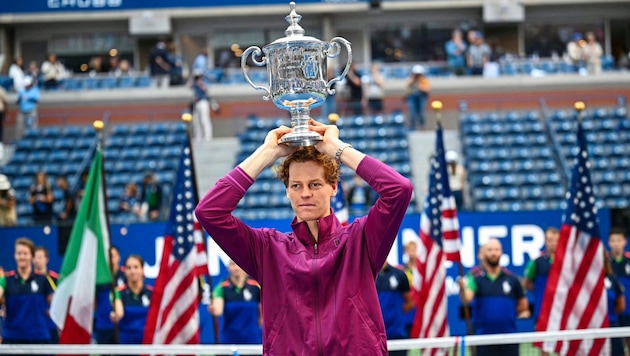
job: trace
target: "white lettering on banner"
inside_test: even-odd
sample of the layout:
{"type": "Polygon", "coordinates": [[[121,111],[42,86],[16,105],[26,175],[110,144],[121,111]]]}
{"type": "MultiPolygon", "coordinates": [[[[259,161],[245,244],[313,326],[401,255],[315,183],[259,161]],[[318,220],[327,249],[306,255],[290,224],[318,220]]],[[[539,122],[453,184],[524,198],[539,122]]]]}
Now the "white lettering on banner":
{"type": "Polygon", "coordinates": [[[164,246],[164,236],[160,236],[155,239],[155,265],[149,265],[146,261],[144,267],[144,273],[146,278],[152,279],[156,279],[159,273],[162,255],[163,250],[164,246]]]}
{"type": "Polygon", "coordinates": [[[123,0],[47,0],[48,9],[79,8],[85,9],[89,8],[93,8],[97,9],[102,8],[117,8],[122,6],[123,0]]]}
{"type": "Polygon", "coordinates": [[[462,244],[462,248],[460,251],[461,260],[464,267],[469,268],[473,267],[476,262],[475,249],[475,242],[474,229],[471,227],[463,227],[461,230],[462,244]]]}
{"type": "Polygon", "coordinates": [[[527,252],[528,256],[532,260],[540,256],[540,251],[545,242],[545,234],[542,228],[536,225],[513,225],[511,231],[512,260],[512,264],[516,266],[522,266],[526,262],[524,257],[527,252]]]}

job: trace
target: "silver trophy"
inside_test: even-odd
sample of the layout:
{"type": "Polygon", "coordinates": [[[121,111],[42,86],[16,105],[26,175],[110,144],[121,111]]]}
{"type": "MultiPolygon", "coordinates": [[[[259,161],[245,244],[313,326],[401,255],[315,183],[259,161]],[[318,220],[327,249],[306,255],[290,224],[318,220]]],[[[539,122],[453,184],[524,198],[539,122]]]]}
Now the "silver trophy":
{"type": "Polygon", "coordinates": [[[335,91],[331,86],[345,77],[350,67],[352,56],[350,42],[340,37],[335,37],[328,43],[315,38],[304,35],[305,31],[298,23],[302,17],[295,12],[295,2],[290,3],[291,13],[284,18],[290,24],[285,32],[286,37],[278,39],[262,48],[262,52],[259,47],[253,46],[244,51],[241,57],[241,66],[245,79],[254,89],[267,91],[267,95],[263,96],[264,101],[272,98],[275,105],[282,109],[290,111],[293,132],[283,136],[279,142],[292,146],[308,146],[315,145],[323,139],[319,134],[308,129],[310,110],[324,103],[328,94],[334,95],[335,91]],[[327,58],[336,58],[340,53],[342,45],[346,47],[348,54],[346,66],[340,76],[327,81],[327,58]],[[269,78],[269,87],[259,86],[253,83],[247,73],[247,58],[253,53],[252,60],[257,67],[266,65],[269,78]],[[255,59],[262,56],[260,60],[255,59]]]}

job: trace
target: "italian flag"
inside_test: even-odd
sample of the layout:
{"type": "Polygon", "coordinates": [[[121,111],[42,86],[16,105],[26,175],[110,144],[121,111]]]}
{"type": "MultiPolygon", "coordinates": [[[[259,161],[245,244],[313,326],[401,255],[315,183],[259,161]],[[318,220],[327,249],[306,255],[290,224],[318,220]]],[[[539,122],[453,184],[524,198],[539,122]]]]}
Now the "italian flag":
{"type": "Polygon", "coordinates": [[[95,306],[95,284],[111,283],[112,279],[109,266],[109,233],[105,207],[105,200],[103,186],[103,160],[101,150],[97,148],[75,222],[72,229],[63,263],[57,288],[52,301],[50,309],[51,318],[61,330],[60,343],[65,344],[90,344],[95,306]]]}

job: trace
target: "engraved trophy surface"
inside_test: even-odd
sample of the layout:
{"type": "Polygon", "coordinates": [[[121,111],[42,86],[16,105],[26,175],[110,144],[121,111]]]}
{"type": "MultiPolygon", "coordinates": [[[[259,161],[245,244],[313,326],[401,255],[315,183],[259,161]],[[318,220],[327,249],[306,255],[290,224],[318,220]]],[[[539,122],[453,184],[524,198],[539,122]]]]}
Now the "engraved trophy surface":
{"type": "Polygon", "coordinates": [[[333,96],[335,92],[331,86],[345,77],[350,67],[352,56],[350,42],[340,37],[335,37],[328,43],[312,37],[304,35],[305,31],[298,23],[302,17],[295,12],[296,3],[290,2],[291,13],[285,18],[289,25],[285,32],[286,37],[278,39],[260,49],[256,46],[248,47],[241,56],[241,68],[246,81],[257,90],[263,90],[268,93],[262,99],[271,100],[279,108],[290,111],[293,132],[283,136],[279,142],[294,146],[307,146],[314,145],[323,139],[318,133],[309,130],[310,110],[324,103],[328,94],[333,96]],[[342,44],[348,52],[348,57],[346,65],[340,76],[327,81],[327,58],[336,58],[340,53],[342,44]],[[267,72],[269,79],[269,87],[259,86],[253,83],[247,74],[247,60],[251,53],[253,63],[257,66],[267,66],[267,72]],[[260,61],[255,57],[261,57],[260,61]]]}

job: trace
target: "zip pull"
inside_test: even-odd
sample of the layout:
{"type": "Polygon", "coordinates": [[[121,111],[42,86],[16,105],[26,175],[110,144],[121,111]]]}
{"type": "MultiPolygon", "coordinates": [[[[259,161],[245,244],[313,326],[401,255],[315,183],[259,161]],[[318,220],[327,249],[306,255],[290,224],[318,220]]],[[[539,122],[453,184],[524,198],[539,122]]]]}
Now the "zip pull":
{"type": "Polygon", "coordinates": [[[318,243],[315,243],[314,246],[314,253],[317,255],[319,251],[318,248],[318,243]]]}

